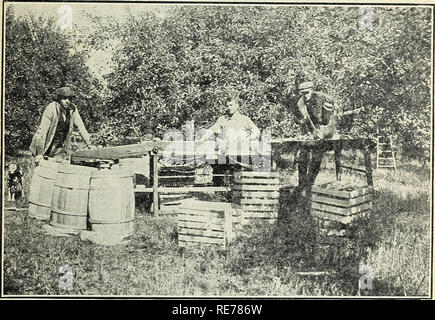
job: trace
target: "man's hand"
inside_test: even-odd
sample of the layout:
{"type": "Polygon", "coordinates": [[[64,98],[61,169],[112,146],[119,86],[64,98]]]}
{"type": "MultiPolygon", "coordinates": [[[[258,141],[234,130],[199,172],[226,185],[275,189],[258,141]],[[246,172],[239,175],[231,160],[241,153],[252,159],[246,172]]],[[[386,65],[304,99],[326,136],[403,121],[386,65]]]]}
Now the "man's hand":
{"type": "Polygon", "coordinates": [[[323,130],[322,132],[321,128],[313,130],[313,135],[315,139],[323,139],[323,130]]]}
{"type": "Polygon", "coordinates": [[[328,111],[333,112],[334,110],[334,105],[331,103],[329,103],[325,101],[323,107],[328,111]]]}
{"type": "Polygon", "coordinates": [[[300,125],[306,124],[309,120],[308,121],[308,116],[304,116],[303,119],[302,118],[299,122],[300,125]]]}
{"type": "Polygon", "coordinates": [[[43,155],[38,155],[34,157],[34,161],[35,165],[36,165],[38,166],[40,162],[43,158],[43,155]]]}
{"type": "Polygon", "coordinates": [[[333,136],[334,132],[333,127],[332,127],[329,125],[322,125],[318,128],[320,129],[315,130],[313,134],[316,139],[321,139],[330,138],[333,136]]]}

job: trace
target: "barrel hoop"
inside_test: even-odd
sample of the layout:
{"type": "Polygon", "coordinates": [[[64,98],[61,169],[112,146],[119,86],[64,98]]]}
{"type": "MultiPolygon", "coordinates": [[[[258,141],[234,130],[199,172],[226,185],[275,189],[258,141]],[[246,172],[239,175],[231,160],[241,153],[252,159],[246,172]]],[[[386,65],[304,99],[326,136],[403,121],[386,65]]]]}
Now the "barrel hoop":
{"type": "Polygon", "coordinates": [[[62,210],[56,208],[52,208],[52,210],[51,211],[55,213],[64,215],[73,216],[79,216],[77,217],[83,216],[83,217],[87,216],[87,212],[85,213],[79,214],[75,214],[71,212],[62,210]]]}
{"type": "Polygon", "coordinates": [[[58,184],[55,183],[54,185],[55,187],[59,187],[63,189],[74,190],[89,190],[89,186],[88,188],[72,187],[67,186],[58,184]]]}
{"type": "Polygon", "coordinates": [[[60,224],[56,222],[50,221],[50,225],[60,228],[73,231],[76,230],[85,230],[87,229],[83,226],[84,227],[78,227],[73,225],[61,224],[60,224]]]}
{"type": "Polygon", "coordinates": [[[51,208],[51,202],[50,204],[38,203],[37,203],[33,201],[29,200],[29,203],[33,204],[37,206],[40,206],[44,207],[51,208]]]}

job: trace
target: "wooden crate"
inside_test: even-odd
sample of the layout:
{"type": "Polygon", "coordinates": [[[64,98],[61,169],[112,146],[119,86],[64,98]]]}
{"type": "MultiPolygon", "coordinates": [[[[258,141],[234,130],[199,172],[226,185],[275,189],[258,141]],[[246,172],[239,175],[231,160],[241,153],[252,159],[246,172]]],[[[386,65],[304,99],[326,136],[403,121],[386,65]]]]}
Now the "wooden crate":
{"type": "Polygon", "coordinates": [[[194,199],[188,199],[181,204],[178,208],[178,229],[178,245],[183,247],[191,245],[203,244],[208,245],[216,245],[226,249],[235,237],[240,229],[240,222],[239,218],[240,212],[239,208],[235,208],[231,203],[215,202],[202,201],[194,199]]]}
{"type": "Polygon", "coordinates": [[[177,196],[167,196],[167,194],[163,195],[164,194],[159,194],[160,200],[159,199],[160,211],[159,215],[171,215],[178,214],[180,206],[185,202],[189,200],[192,200],[192,196],[188,193],[184,193],[180,195],[182,196],[178,196],[178,194],[174,194],[177,196]]]}
{"type": "Polygon", "coordinates": [[[241,218],[241,223],[243,224],[255,219],[260,219],[265,220],[271,223],[275,223],[278,216],[278,212],[280,192],[279,175],[275,172],[245,172],[241,172],[235,173],[232,194],[233,203],[239,205],[243,211],[241,218]]]}
{"type": "Polygon", "coordinates": [[[369,186],[342,186],[334,184],[317,185],[312,187],[311,202],[311,215],[315,218],[320,234],[324,235],[345,236],[347,226],[361,217],[367,216],[371,213],[373,204],[372,199],[373,188],[369,186]]]}

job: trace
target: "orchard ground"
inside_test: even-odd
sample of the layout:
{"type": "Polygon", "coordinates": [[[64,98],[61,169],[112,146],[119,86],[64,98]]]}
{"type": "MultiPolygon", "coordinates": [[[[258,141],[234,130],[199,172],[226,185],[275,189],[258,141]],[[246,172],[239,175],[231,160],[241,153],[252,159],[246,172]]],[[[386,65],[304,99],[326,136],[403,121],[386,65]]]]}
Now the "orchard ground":
{"type": "MultiPolygon", "coordinates": [[[[144,211],[141,205],[136,206],[136,231],[128,243],[116,246],[103,246],[81,241],[78,236],[60,237],[45,234],[42,228],[44,223],[29,216],[27,210],[27,198],[33,165],[29,155],[16,158],[8,158],[6,164],[12,161],[19,163],[25,171],[24,185],[25,197],[15,203],[4,201],[4,264],[3,275],[5,295],[104,295],[177,296],[410,296],[428,296],[430,288],[431,198],[430,170],[417,163],[401,164],[396,172],[389,170],[375,170],[374,175],[374,212],[370,218],[362,219],[354,226],[352,236],[346,241],[338,240],[326,249],[318,247],[312,222],[295,204],[295,199],[290,199],[281,206],[278,223],[274,225],[257,223],[245,230],[247,235],[238,239],[225,251],[208,247],[195,247],[182,250],[177,245],[177,215],[155,217],[144,211]],[[70,290],[59,287],[59,268],[68,264],[73,269],[73,284],[70,290]],[[306,271],[329,271],[327,276],[304,276],[297,273],[306,271]],[[366,276],[372,276],[371,289],[359,289],[359,284],[366,276]],[[25,209],[20,211],[8,209],[13,206],[25,209]]],[[[317,182],[334,181],[333,161],[325,161],[317,182]]],[[[296,176],[291,169],[280,169],[283,183],[294,183],[296,176]]],[[[362,183],[364,176],[345,174],[342,181],[362,183]]]]}

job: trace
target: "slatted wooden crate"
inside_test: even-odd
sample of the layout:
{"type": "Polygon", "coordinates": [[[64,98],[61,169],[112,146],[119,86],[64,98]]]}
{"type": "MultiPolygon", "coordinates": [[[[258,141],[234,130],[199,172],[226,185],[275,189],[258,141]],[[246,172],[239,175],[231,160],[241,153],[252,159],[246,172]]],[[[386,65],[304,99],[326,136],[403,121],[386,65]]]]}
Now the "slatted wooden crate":
{"type": "Polygon", "coordinates": [[[186,201],[189,200],[189,196],[191,198],[193,197],[188,192],[184,193],[165,193],[161,192],[160,194],[159,192],[160,215],[166,215],[177,214],[180,206],[181,205],[186,201]]]}
{"type": "Polygon", "coordinates": [[[242,210],[241,223],[245,224],[255,219],[261,219],[271,223],[275,223],[277,219],[280,193],[279,176],[277,172],[251,172],[244,171],[235,173],[232,194],[234,203],[240,206],[242,210]]]}
{"type": "Polygon", "coordinates": [[[327,184],[312,186],[311,203],[311,214],[316,220],[321,235],[345,236],[347,227],[358,218],[368,216],[371,212],[373,204],[372,199],[373,188],[369,186],[343,186],[332,182],[327,184]]]}
{"type": "Polygon", "coordinates": [[[202,201],[194,199],[188,199],[181,204],[178,208],[178,242],[179,246],[186,246],[202,244],[207,245],[216,245],[226,249],[228,246],[237,235],[238,230],[240,230],[240,222],[239,218],[240,212],[240,208],[236,208],[230,203],[202,201]]]}

